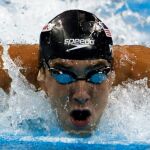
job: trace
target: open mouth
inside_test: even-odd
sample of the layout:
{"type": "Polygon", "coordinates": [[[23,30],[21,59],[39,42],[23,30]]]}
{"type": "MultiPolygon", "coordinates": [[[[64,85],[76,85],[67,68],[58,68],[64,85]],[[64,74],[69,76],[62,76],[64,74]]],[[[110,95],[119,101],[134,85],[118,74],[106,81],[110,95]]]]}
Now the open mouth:
{"type": "Polygon", "coordinates": [[[70,115],[71,117],[71,121],[75,126],[79,127],[83,127],[87,125],[88,125],[88,124],[90,120],[91,112],[87,109],[83,109],[85,110],[75,110],[71,111],[70,115]]]}

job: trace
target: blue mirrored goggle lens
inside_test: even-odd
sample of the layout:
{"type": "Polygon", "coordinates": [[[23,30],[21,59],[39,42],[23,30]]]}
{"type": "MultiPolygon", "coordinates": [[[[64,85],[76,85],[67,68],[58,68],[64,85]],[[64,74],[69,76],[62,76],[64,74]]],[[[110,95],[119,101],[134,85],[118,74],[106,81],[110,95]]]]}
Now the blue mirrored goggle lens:
{"type": "MultiPolygon", "coordinates": [[[[52,73],[52,75],[57,82],[61,84],[68,84],[76,81],[71,75],[64,73],[58,74],[52,73]]],[[[103,73],[99,72],[94,74],[86,81],[96,84],[99,84],[106,80],[107,78],[107,76],[103,73]]]]}
{"type": "Polygon", "coordinates": [[[88,79],[88,83],[89,82],[96,84],[99,84],[106,80],[107,78],[106,74],[105,74],[101,72],[98,72],[94,74],[88,79]]]}
{"type": "Polygon", "coordinates": [[[78,78],[74,73],[67,71],[61,71],[56,69],[52,69],[51,72],[52,77],[59,83],[62,84],[67,84],[80,80],[84,80],[91,83],[95,84],[99,84],[106,80],[107,79],[107,75],[110,70],[108,67],[108,70],[98,71],[96,70],[95,72],[95,70],[88,73],[85,78],[78,78]]]}
{"type": "Polygon", "coordinates": [[[52,73],[53,78],[59,83],[62,84],[68,84],[75,81],[75,79],[70,75],[66,73],[59,73],[61,74],[52,73]]]}

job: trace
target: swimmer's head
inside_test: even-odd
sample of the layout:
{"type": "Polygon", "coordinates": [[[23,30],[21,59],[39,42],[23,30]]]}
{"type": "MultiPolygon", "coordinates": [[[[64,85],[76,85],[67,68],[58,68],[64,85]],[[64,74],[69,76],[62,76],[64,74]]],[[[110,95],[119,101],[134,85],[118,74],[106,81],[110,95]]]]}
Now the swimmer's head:
{"type": "Polygon", "coordinates": [[[50,98],[50,102],[57,115],[59,123],[64,129],[70,133],[81,134],[91,133],[97,126],[102,115],[105,107],[107,103],[108,95],[111,87],[112,81],[112,53],[111,49],[112,43],[111,33],[104,23],[91,13],[79,10],[69,10],[71,11],[66,11],[52,19],[43,29],[40,36],[40,59],[41,65],[38,76],[38,80],[42,88],[47,94],[50,98]]]}
{"type": "Polygon", "coordinates": [[[53,19],[46,25],[44,27],[41,33],[40,38],[40,61],[41,65],[46,62],[46,63],[50,60],[58,58],[67,59],[78,60],[101,59],[105,59],[111,62],[112,58],[112,53],[111,48],[113,43],[112,40],[111,34],[109,30],[105,24],[93,14],[85,11],[79,10],[70,10],[62,13],[57,16],[53,19]]]}

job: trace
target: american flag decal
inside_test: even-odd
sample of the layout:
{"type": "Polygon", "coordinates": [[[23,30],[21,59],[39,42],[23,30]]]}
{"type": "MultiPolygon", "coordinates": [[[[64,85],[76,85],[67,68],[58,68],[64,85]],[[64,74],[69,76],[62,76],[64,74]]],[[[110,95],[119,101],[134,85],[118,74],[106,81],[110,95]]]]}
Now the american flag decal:
{"type": "Polygon", "coordinates": [[[110,31],[104,23],[100,21],[99,24],[103,29],[107,37],[112,37],[111,32],[110,31]]]}
{"type": "Polygon", "coordinates": [[[104,31],[107,37],[112,37],[111,33],[109,29],[104,29],[104,31]]]}
{"type": "Polygon", "coordinates": [[[43,31],[48,31],[48,24],[44,26],[42,31],[45,32],[43,31]]]}
{"type": "Polygon", "coordinates": [[[52,29],[54,26],[54,24],[49,23],[47,24],[43,27],[42,32],[46,32],[52,30],[52,29]]]}

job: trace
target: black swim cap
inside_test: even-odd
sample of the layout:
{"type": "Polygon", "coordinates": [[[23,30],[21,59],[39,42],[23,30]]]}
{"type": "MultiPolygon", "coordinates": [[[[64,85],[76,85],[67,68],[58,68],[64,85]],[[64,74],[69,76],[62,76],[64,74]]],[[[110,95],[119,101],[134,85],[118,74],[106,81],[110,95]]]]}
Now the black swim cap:
{"type": "Polygon", "coordinates": [[[78,60],[93,59],[105,59],[109,61],[111,61],[112,57],[112,54],[111,47],[113,44],[110,31],[109,30],[105,24],[94,15],[91,13],[85,11],[79,10],[70,10],[62,13],[57,16],[48,23],[43,29],[40,36],[40,56],[41,62],[46,61],[46,62],[51,59],[59,58],[66,59],[74,59],[78,60]]]}

